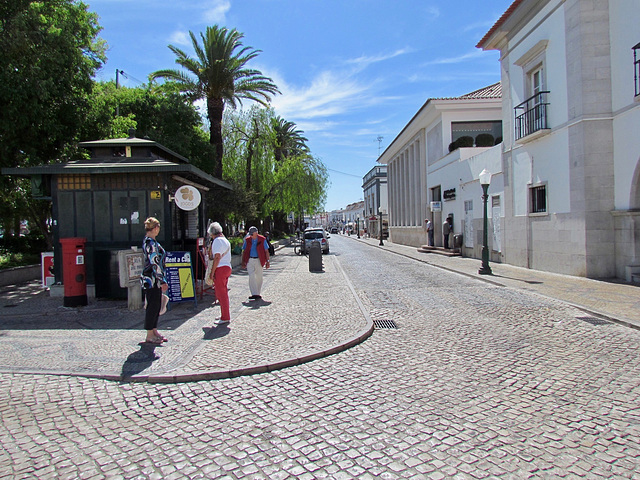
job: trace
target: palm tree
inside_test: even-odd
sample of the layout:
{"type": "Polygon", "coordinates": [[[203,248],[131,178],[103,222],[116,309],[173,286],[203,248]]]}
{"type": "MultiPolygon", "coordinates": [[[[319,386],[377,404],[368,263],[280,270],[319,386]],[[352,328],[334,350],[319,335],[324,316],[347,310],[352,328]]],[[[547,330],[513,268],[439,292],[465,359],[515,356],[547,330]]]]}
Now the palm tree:
{"type": "Polygon", "coordinates": [[[282,159],[291,156],[310,152],[306,144],[307,138],[302,135],[303,131],[296,129],[296,124],[285,120],[279,116],[271,119],[272,127],[274,134],[274,154],[276,165],[280,163],[282,159]]]}
{"type": "Polygon", "coordinates": [[[173,70],[159,70],[150,75],[151,80],[162,78],[176,82],[181,90],[192,101],[207,99],[207,114],[210,124],[210,143],[213,147],[210,156],[212,172],[215,177],[222,179],[222,161],[224,150],[222,134],[222,121],[225,104],[229,104],[234,108],[245,99],[253,100],[266,107],[272,96],[280,92],[270,77],[265,76],[258,70],[246,68],[246,64],[261,52],[250,47],[244,47],[240,40],[245,36],[235,29],[229,29],[215,25],[207,28],[205,33],[200,33],[201,45],[193,32],[189,32],[196,58],[191,58],[182,50],[172,45],[168,47],[177,57],[175,62],[188,72],[173,70]]]}

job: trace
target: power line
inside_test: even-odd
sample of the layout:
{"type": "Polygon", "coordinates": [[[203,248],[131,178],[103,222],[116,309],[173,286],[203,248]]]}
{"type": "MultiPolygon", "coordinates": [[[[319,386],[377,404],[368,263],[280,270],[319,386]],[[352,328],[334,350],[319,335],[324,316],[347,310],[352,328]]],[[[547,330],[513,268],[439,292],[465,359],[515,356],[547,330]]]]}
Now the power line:
{"type": "Polygon", "coordinates": [[[141,84],[145,84],[146,83],[142,81],[125,72],[126,71],[116,69],[116,87],[117,89],[119,83],[118,76],[121,75],[125,78],[136,81],[137,82],[141,84]]]}
{"type": "Polygon", "coordinates": [[[362,176],[352,174],[339,171],[328,168],[327,169],[327,170],[333,172],[348,176],[357,177],[355,178],[362,178],[362,176]]]}

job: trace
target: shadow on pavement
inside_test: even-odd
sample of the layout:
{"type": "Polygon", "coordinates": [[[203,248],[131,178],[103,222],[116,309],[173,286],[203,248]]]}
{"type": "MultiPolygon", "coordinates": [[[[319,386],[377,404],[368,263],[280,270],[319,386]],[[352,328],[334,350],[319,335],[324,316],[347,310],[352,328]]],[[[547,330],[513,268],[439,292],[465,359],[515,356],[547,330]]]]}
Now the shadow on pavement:
{"type": "Polygon", "coordinates": [[[204,332],[203,339],[206,340],[212,340],[224,337],[230,333],[230,330],[228,324],[223,325],[212,327],[203,327],[203,334],[204,332]]]}
{"type": "Polygon", "coordinates": [[[259,309],[261,307],[268,306],[272,304],[272,302],[266,301],[262,299],[259,300],[245,301],[241,303],[245,306],[253,310],[259,309]]]}
{"type": "Polygon", "coordinates": [[[121,376],[124,378],[130,377],[138,374],[149,368],[154,361],[159,359],[160,355],[155,352],[156,345],[145,343],[140,343],[140,350],[139,350],[130,354],[122,367],[121,376]]]}

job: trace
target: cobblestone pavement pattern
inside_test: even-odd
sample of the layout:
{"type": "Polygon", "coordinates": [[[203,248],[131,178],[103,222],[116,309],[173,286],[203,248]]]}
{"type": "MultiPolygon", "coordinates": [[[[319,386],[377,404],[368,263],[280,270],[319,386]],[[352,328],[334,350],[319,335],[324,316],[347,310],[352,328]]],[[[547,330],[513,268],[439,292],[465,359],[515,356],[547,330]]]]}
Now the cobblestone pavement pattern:
{"type": "MultiPolygon", "coordinates": [[[[7,373],[0,375],[0,478],[147,478],[304,479],[583,478],[637,478],[640,474],[640,331],[615,323],[598,321],[567,303],[526,291],[500,287],[393,254],[347,238],[332,236],[332,256],[345,272],[372,320],[394,320],[398,329],[377,329],[370,338],[340,353],[274,372],[208,381],[171,384],[127,383],[77,377],[7,373]]],[[[346,288],[340,296],[345,317],[358,314],[358,306],[346,288]]],[[[296,311],[279,320],[294,324],[305,312],[296,311]]],[[[198,369],[197,359],[208,353],[203,350],[194,353],[187,363],[198,369]]],[[[275,273],[264,291],[271,293],[278,277],[275,273]]],[[[256,348],[265,348],[256,329],[256,348]]]]}

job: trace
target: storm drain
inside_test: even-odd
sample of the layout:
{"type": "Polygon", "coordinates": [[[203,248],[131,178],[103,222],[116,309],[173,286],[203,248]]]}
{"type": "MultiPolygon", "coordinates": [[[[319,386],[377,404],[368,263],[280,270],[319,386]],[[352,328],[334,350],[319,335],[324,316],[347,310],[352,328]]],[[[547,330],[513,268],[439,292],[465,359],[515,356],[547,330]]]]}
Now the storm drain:
{"type": "Polygon", "coordinates": [[[608,321],[600,318],[587,316],[583,316],[585,317],[575,317],[578,319],[586,322],[592,325],[600,326],[601,325],[608,325],[611,323],[608,321]]]}
{"type": "Polygon", "coordinates": [[[393,320],[373,320],[374,325],[374,329],[378,330],[379,329],[396,329],[398,328],[396,324],[393,320]]]}

